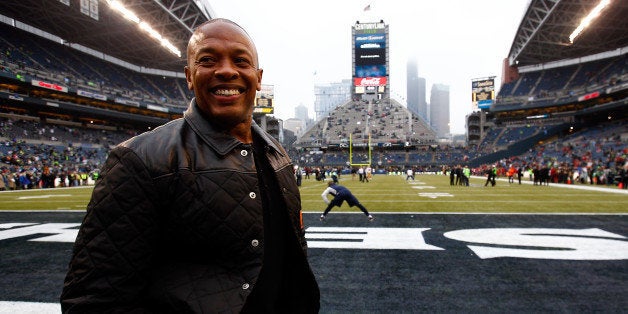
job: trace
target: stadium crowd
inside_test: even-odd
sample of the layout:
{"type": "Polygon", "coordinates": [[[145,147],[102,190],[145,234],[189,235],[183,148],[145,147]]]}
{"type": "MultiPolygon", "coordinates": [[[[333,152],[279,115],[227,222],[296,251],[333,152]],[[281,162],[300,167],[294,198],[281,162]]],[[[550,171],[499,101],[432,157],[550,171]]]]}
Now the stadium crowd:
{"type": "MultiPolygon", "coordinates": [[[[134,135],[137,131],[108,131],[96,129],[73,127],[27,120],[0,117],[0,152],[2,180],[0,190],[58,187],[84,185],[92,182],[97,178],[99,169],[106,157],[110,147],[134,135]]],[[[628,124],[624,120],[612,124],[591,127],[535,146],[524,154],[502,159],[492,163],[470,168],[471,176],[485,176],[495,165],[497,177],[510,177],[513,167],[523,178],[540,185],[552,183],[574,184],[621,185],[622,189],[627,187],[628,159],[628,145],[621,135],[628,134],[628,124]]],[[[471,158],[483,154],[474,147],[456,147],[441,145],[435,148],[430,145],[407,151],[377,149],[372,156],[372,174],[392,174],[405,175],[407,168],[417,174],[427,173],[448,175],[463,167],[471,158]]],[[[293,148],[289,152],[305,179],[312,177],[320,180],[331,177],[331,173],[356,175],[361,167],[348,166],[349,155],[347,150],[309,152],[293,148]]],[[[509,132],[500,132],[513,141],[521,140],[509,132]]],[[[358,153],[356,158],[368,161],[368,155],[358,153]]],[[[526,132],[514,132],[522,137],[528,136],[526,132]]],[[[489,139],[497,144],[500,139],[489,139]]]]}
{"type": "MultiPolygon", "coordinates": [[[[490,129],[479,144],[468,146],[455,146],[435,143],[433,133],[426,123],[394,100],[360,101],[354,99],[340,106],[298,139],[302,147],[309,144],[329,147],[311,150],[291,148],[291,143],[284,143],[294,161],[307,177],[318,170],[317,179],[335,172],[339,174],[357,173],[360,168],[348,166],[350,159],[353,164],[371,164],[373,174],[405,174],[408,168],[415,173],[450,173],[476,159],[548,130],[544,123],[496,126],[490,129]],[[363,145],[354,150],[351,157],[348,152],[348,135],[363,145]],[[370,154],[364,146],[370,140],[377,142],[370,154]]],[[[54,122],[7,112],[0,112],[0,144],[1,172],[0,189],[45,188],[56,186],[73,186],[89,183],[96,177],[110,147],[138,133],[130,130],[103,130],[54,122]]],[[[90,92],[126,103],[157,104],[182,110],[192,96],[183,79],[168,78],[157,75],[143,75],[29,34],[0,25],[6,36],[0,39],[0,76],[38,79],[90,92]]],[[[470,168],[471,175],[484,176],[495,166],[497,177],[508,177],[514,167],[518,175],[538,183],[568,183],[618,185],[626,186],[628,121],[624,120],[587,127],[573,133],[548,139],[530,149],[526,153],[470,168]]],[[[605,88],[613,88],[625,82],[627,75],[628,55],[624,55],[553,69],[523,73],[519,79],[504,85],[497,97],[497,106],[503,109],[574,103],[578,94],[605,88]]]]}
{"type": "Polygon", "coordinates": [[[2,177],[0,181],[0,190],[12,190],[86,185],[94,181],[98,175],[99,168],[106,158],[109,148],[129,137],[132,133],[126,132],[117,132],[85,128],[70,127],[53,124],[42,124],[36,121],[0,117],[0,159],[2,163],[0,167],[0,173],[2,177]]]}
{"type": "MultiPolygon", "coordinates": [[[[7,190],[85,185],[94,181],[98,176],[99,169],[106,157],[110,147],[134,135],[137,131],[110,131],[66,126],[14,118],[0,117],[0,152],[2,180],[0,190],[7,190]]],[[[535,146],[524,154],[502,159],[497,162],[470,168],[472,176],[485,176],[495,165],[497,177],[512,177],[512,168],[516,169],[516,175],[540,185],[549,183],[611,185],[627,188],[628,158],[628,145],[622,135],[628,134],[628,121],[621,121],[613,124],[592,127],[535,146]]],[[[407,168],[417,174],[427,173],[448,175],[460,169],[474,156],[481,155],[474,147],[457,147],[442,145],[436,148],[429,146],[407,151],[377,149],[372,155],[372,174],[392,174],[405,175],[407,168]]],[[[356,175],[362,167],[348,166],[349,155],[347,150],[309,152],[293,148],[288,151],[305,179],[314,178],[320,180],[330,178],[332,173],[356,175]]],[[[505,131],[510,141],[521,140],[505,131]]],[[[362,154],[363,161],[368,161],[368,155],[362,154]]],[[[489,139],[497,144],[499,139],[489,139]]],[[[527,133],[520,133],[523,138],[527,133]]]]}
{"type": "Polygon", "coordinates": [[[184,79],[157,75],[140,75],[136,72],[59,44],[53,43],[46,39],[0,23],[0,32],[4,33],[0,41],[0,73],[23,80],[28,78],[56,84],[101,97],[107,97],[119,103],[137,106],[141,104],[169,108],[179,112],[185,108],[192,94],[186,87],[184,79]]]}
{"type": "MultiPolygon", "coordinates": [[[[616,185],[626,189],[628,168],[628,145],[622,135],[628,134],[628,122],[624,120],[613,123],[593,126],[534,146],[524,154],[501,159],[493,163],[481,165],[470,169],[471,176],[485,176],[495,167],[496,176],[529,180],[539,185],[546,185],[550,183],[577,184],[616,185]]],[[[411,169],[416,173],[439,173],[446,175],[458,173],[469,160],[492,150],[506,142],[510,143],[520,141],[531,135],[532,131],[516,128],[516,133],[504,126],[504,130],[497,129],[493,130],[494,136],[488,136],[478,147],[454,147],[441,145],[437,148],[426,146],[412,150],[375,151],[372,158],[375,173],[405,174],[404,169],[411,169]]],[[[294,160],[306,169],[313,166],[319,169],[338,169],[342,173],[352,173],[355,169],[345,164],[350,155],[345,151],[301,151],[292,149],[291,153],[294,160]],[[328,165],[325,167],[316,167],[316,165],[328,165]]],[[[535,128],[537,132],[544,128],[535,128]]],[[[455,182],[459,182],[456,175],[455,182]]]]}

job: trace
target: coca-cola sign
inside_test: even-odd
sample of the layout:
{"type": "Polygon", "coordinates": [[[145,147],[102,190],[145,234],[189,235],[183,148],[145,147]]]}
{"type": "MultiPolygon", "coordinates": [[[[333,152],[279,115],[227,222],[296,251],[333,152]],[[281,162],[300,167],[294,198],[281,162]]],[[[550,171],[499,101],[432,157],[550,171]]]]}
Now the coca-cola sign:
{"type": "Polygon", "coordinates": [[[354,78],[354,85],[357,86],[385,86],[387,81],[386,77],[366,77],[364,78],[354,78]]]}
{"type": "Polygon", "coordinates": [[[48,89],[59,91],[67,93],[68,92],[68,88],[64,86],[56,85],[58,84],[50,83],[46,82],[37,80],[32,80],[31,82],[33,86],[36,86],[48,89]]]}

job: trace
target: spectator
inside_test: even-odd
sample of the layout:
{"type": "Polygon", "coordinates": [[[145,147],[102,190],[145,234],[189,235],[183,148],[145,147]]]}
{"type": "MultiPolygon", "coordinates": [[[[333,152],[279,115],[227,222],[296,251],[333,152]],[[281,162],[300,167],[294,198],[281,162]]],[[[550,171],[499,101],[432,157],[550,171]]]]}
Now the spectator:
{"type": "Polygon", "coordinates": [[[62,311],[73,312],[262,313],[314,313],[319,311],[319,289],[307,259],[307,249],[301,217],[300,194],[294,178],[293,167],[284,149],[251,119],[256,92],[260,90],[263,70],[259,68],[256,48],[248,34],[234,22],[224,19],[213,19],[195,29],[188,45],[188,65],[185,70],[188,87],[195,95],[183,117],[126,141],[112,150],[101,172],[76,241],[61,297],[62,311]]]}

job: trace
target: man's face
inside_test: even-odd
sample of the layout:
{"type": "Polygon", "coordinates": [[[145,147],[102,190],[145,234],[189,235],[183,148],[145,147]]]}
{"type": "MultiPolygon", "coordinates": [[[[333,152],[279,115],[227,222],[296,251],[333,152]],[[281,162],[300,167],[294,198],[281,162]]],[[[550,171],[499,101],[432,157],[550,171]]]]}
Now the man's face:
{"type": "Polygon", "coordinates": [[[226,128],[251,120],[256,91],[261,89],[262,70],[258,68],[258,58],[255,46],[247,34],[237,26],[227,22],[214,22],[203,26],[195,32],[188,46],[188,65],[185,70],[188,88],[194,92],[198,106],[205,115],[214,122],[226,128]]]}

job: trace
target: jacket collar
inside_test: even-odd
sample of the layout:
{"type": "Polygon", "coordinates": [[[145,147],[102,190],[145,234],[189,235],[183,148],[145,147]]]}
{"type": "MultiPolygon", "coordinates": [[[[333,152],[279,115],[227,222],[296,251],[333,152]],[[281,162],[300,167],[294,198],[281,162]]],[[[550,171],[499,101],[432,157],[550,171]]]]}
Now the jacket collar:
{"type": "MultiPolygon", "coordinates": [[[[183,117],[197,135],[201,137],[203,141],[219,154],[223,156],[227,154],[236,147],[242,144],[240,141],[224,131],[216,130],[206,118],[202,115],[194,97],[191,101],[189,106],[183,114],[183,117]]],[[[265,144],[273,149],[278,153],[283,155],[282,150],[277,147],[274,142],[269,137],[267,133],[261,129],[253,119],[252,124],[252,132],[265,142],[265,144]]]]}

